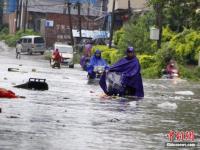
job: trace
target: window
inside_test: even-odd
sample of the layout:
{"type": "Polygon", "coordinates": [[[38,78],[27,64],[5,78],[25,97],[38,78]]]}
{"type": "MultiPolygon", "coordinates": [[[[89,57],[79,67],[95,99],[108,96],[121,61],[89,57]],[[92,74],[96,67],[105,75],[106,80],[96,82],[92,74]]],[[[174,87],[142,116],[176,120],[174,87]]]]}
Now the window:
{"type": "Polygon", "coordinates": [[[23,43],[27,43],[28,39],[23,39],[23,43]]]}
{"type": "Polygon", "coordinates": [[[33,41],[30,39],[28,39],[28,43],[31,43],[33,41]]]}
{"type": "Polygon", "coordinates": [[[34,39],[34,43],[44,43],[44,39],[41,37],[35,37],[34,39]]]}

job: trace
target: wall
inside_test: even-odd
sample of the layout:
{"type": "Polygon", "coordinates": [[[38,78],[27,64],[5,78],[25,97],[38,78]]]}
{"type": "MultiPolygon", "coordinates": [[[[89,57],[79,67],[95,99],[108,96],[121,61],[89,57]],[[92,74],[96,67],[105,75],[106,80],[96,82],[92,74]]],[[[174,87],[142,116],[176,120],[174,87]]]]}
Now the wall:
{"type": "Polygon", "coordinates": [[[15,34],[16,28],[16,21],[15,23],[16,19],[15,20],[16,16],[16,13],[10,13],[8,19],[9,17],[9,33],[11,34],[15,34]]]}
{"type": "MultiPolygon", "coordinates": [[[[66,42],[70,43],[70,33],[69,20],[69,16],[67,15],[62,14],[48,13],[46,17],[48,21],[49,20],[53,20],[54,22],[54,26],[52,27],[46,27],[45,35],[47,44],[47,46],[52,46],[54,42],[66,42]]],[[[92,30],[99,29],[101,24],[102,24],[102,20],[96,21],[93,20],[96,18],[92,18],[88,22],[86,18],[82,16],[81,20],[82,28],[83,29],[88,29],[92,30]]],[[[72,15],[72,23],[73,29],[77,29],[78,31],[78,16],[72,15]]]]}
{"type": "MultiPolygon", "coordinates": [[[[136,11],[138,10],[142,10],[147,9],[146,0],[130,0],[131,8],[136,11]]],[[[115,10],[122,9],[128,9],[128,0],[115,0],[115,10]]],[[[108,5],[108,12],[112,12],[113,2],[113,0],[109,0],[108,5]]]]}
{"type": "Polygon", "coordinates": [[[7,11],[8,13],[12,13],[15,12],[16,8],[16,0],[7,0],[7,11]]]}

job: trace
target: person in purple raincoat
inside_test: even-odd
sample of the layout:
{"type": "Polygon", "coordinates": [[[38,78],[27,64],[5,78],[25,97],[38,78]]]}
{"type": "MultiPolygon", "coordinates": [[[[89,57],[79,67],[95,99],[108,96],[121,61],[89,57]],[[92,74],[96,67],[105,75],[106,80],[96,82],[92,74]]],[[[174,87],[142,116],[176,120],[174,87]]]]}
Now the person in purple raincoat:
{"type": "Polygon", "coordinates": [[[91,56],[92,50],[92,45],[90,41],[87,41],[87,43],[84,48],[83,55],[80,60],[80,64],[83,69],[83,70],[87,70],[87,66],[89,62],[91,56]]]}
{"type": "Polygon", "coordinates": [[[128,47],[126,52],[127,56],[126,57],[119,60],[119,61],[109,68],[109,70],[106,74],[106,71],[101,78],[99,83],[104,92],[108,95],[118,95],[123,96],[127,95],[139,97],[144,97],[143,84],[141,75],[140,70],[141,69],[139,61],[135,55],[134,48],[132,47],[128,47]],[[116,86],[116,85],[111,88],[108,86],[107,85],[107,77],[109,73],[115,73],[118,75],[120,75],[120,86],[116,86]]]}

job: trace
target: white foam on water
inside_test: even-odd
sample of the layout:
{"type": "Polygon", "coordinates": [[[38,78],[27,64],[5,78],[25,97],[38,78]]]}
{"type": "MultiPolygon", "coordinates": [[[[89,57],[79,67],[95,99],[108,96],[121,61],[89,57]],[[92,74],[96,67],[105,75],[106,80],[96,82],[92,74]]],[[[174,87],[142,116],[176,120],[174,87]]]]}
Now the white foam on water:
{"type": "Polygon", "coordinates": [[[172,120],[161,120],[161,122],[166,123],[178,123],[178,121],[172,120]]]}
{"type": "Polygon", "coordinates": [[[180,95],[193,95],[195,94],[191,91],[176,91],[175,94],[180,95]]]}
{"type": "Polygon", "coordinates": [[[181,100],[185,98],[182,96],[175,96],[174,99],[177,100],[181,100]]]}
{"type": "Polygon", "coordinates": [[[137,105],[137,101],[131,101],[130,103],[129,101],[129,105],[132,107],[136,107],[137,105]]]}
{"type": "Polygon", "coordinates": [[[157,105],[158,108],[169,109],[177,109],[177,107],[178,107],[176,103],[165,102],[157,105]]]}

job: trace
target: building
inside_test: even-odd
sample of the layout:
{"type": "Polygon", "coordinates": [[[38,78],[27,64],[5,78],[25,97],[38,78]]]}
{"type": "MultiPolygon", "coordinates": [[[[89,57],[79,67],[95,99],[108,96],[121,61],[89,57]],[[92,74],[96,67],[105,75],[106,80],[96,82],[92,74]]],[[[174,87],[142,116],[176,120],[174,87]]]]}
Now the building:
{"type": "MultiPolygon", "coordinates": [[[[69,22],[69,18],[67,6],[68,1],[64,0],[4,0],[5,11],[4,16],[4,24],[9,24],[10,33],[15,33],[16,29],[22,29],[29,28],[33,29],[38,32],[39,32],[46,38],[47,46],[52,46],[53,43],[57,41],[64,42],[70,42],[70,38],[69,33],[70,33],[69,22]]],[[[86,30],[98,30],[103,28],[106,14],[105,13],[107,9],[107,4],[108,0],[68,0],[71,2],[70,9],[71,10],[72,26],[73,30],[79,30],[80,28],[79,26],[81,21],[81,29],[86,30]],[[78,12],[78,1],[80,4],[80,18],[78,12]]]]}
{"type": "Polygon", "coordinates": [[[2,24],[4,24],[8,25],[9,29],[9,33],[13,34],[14,32],[15,34],[16,28],[16,11],[17,1],[15,0],[2,0],[0,1],[3,7],[3,15],[2,24]]]}
{"type": "MultiPolygon", "coordinates": [[[[46,38],[47,46],[52,46],[53,43],[57,41],[62,42],[66,42],[70,43],[70,32],[69,17],[68,12],[67,5],[64,0],[54,0],[56,1],[44,0],[40,1],[36,0],[30,0],[28,6],[28,19],[27,26],[28,28],[32,28],[36,31],[39,32],[46,38]]],[[[80,4],[80,16],[79,18],[78,11],[78,4],[73,2],[78,0],[71,0],[70,11],[71,9],[71,18],[72,26],[73,30],[79,30],[80,28],[79,26],[81,21],[81,29],[84,30],[95,30],[100,29],[103,27],[105,18],[104,10],[106,10],[106,8],[107,4],[105,0],[97,0],[89,1],[79,0],[80,4]]],[[[75,38],[75,42],[77,38],[75,38]]]]}
{"type": "MultiPolygon", "coordinates": [[[[127,21],[133,13],[143,13],[149,10],[149,6],[148,8],[147,3],[148,0],[115,0],[115,6],[114,12],[115,16],[115,29],[116,29],[120,28],[123,24],[123,23],[127,21]]],[[[107,20],[110,21],[111,21],[111,14],[113,7],[113,2],[114,0],[109,0],[108,4],[107,5],[108,12],[110,15],[110,19],[107,20]]],[[[109,22],[108,24],[110,24],[109,22]]]]}
{"type": "MultiPolygon", "coordinates": [[[[147,6],[147,4],[148,0],[121,0],[115,0],[115,11],[126,10],[130,9],[128,8],[130,7],[133,12],[144,11],[146,11],[150,9],[147,6]],[[130,1],[130,5],[129,2],[129,1],[130,1]]],[[[108,12],[112,12],[113,0],[109,0],[108,5],[108,12]]]]}

